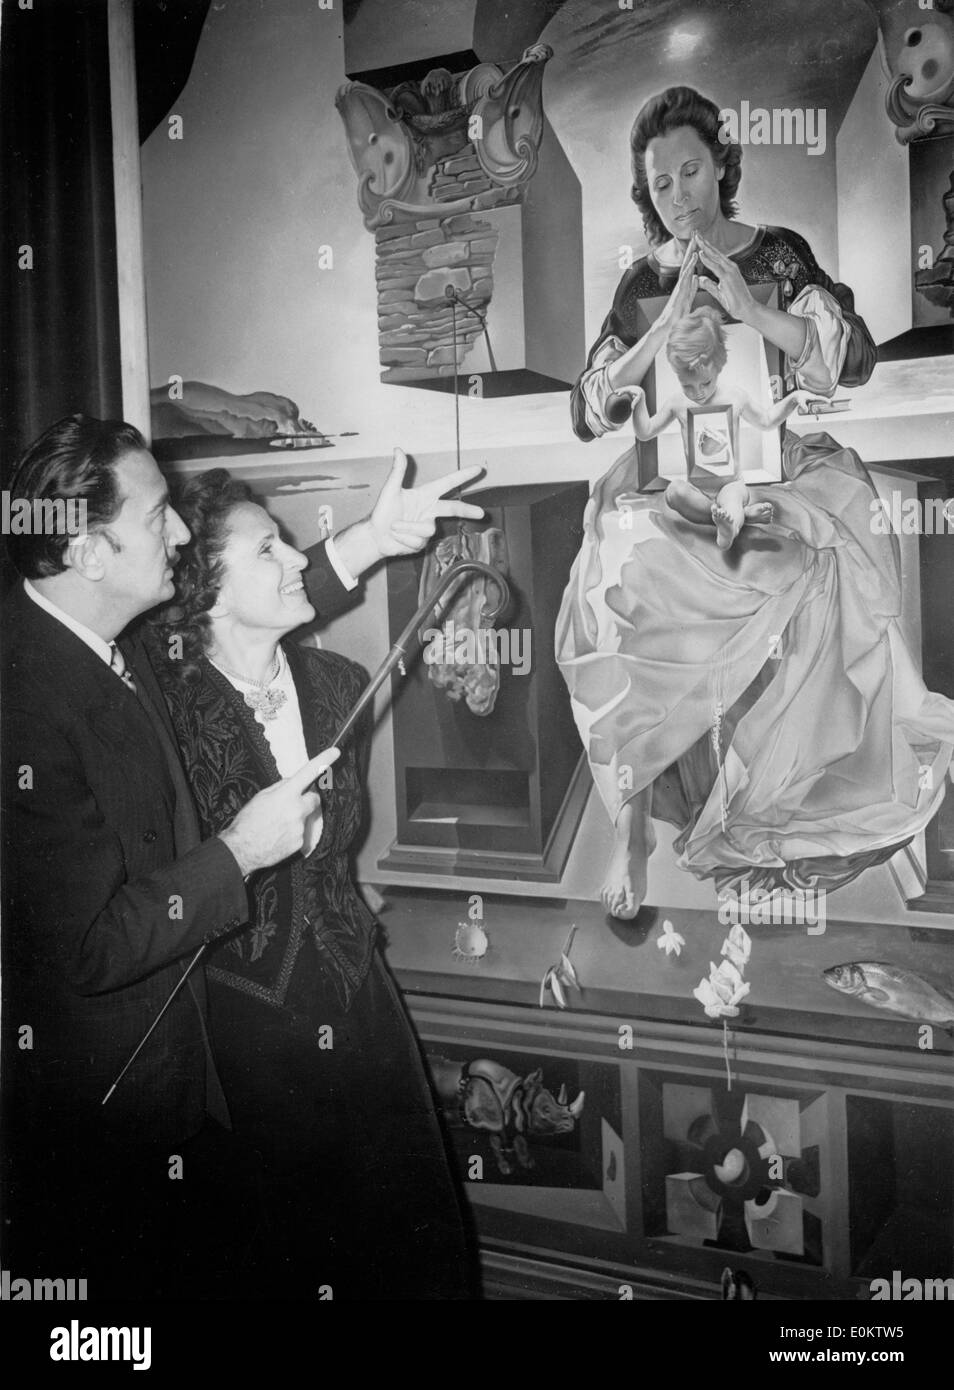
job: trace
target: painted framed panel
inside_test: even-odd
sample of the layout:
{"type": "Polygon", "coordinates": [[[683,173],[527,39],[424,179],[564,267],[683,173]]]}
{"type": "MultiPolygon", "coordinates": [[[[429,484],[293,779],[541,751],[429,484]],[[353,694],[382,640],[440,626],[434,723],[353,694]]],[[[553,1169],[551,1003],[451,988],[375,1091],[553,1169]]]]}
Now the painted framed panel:
{"type": "Polygon", "coordinates": [[[424,1040],[425,1058],[441,1104],[460,1176],[472,1204],[479,1211],[547,1222],[548,1239],[560,1244],[560,1227],[575,1227],[622,1235],[627,1228],[626,1163],[618,1066],[566,1056],[548,1056],[536,1050],[516,1050],[424,1040]]]}
{"type": "Polygon", "coordinates": [[[686,457],[689,481],[703,487],[707,482],[721,484],[733,477],[737,466],[733,448],[731,409],[726,406],[690,407],[687,413],[686,457]]]}

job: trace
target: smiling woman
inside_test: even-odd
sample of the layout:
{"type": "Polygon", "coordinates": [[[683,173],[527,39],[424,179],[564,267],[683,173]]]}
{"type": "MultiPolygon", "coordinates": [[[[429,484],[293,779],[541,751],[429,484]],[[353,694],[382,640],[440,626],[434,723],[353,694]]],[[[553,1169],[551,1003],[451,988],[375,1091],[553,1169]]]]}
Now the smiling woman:
{"type": "Polygon", "coordinates": [[[261,682],[275,666],[277,639],[316,616],[300,576],[307,563],[305,556],[282,539],[276,524],[262,508],[250,501],[233,507],[228,517],[228,535],[221,554],[222,580],[216,601],[209,613],[213,644],[211,655],[220,668],[240,666],[252,682],[261,682]]]}
{"type": "MultiPolygon", "coordinates": [[[[301,852],[249,880],[251,930],[233,934],[207,958],[212,1040],[236,1135],[253,1160],[246,1197],[247,1245],[234,1297],[315,1298],[320,1286],[331,1286],[334,1299],[467,1298],[470,1274],[458,1199],[417,1045],[400,997],[377,948],[377,924],[352,882],[349,853],[361,826],[368,723],[347,743],[331,777],[323,773],[301,852]]],[[[206,835],[219,834],[252,792],[289,776],[330,743],[368,681],[363,669],[340,655],[280,640],[315,616],[301,581],[306,557],[283,540],[274,521],[225,470],[214,470],[187,483],[178,506],[193,535],[177,572],[177,601],[154,629],[153,654],[206,835]]]]}

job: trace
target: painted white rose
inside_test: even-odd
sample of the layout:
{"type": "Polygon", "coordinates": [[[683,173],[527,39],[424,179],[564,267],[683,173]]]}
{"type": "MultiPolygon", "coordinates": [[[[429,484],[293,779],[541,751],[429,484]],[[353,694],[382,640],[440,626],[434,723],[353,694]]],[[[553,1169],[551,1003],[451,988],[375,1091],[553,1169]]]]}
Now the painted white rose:
{"type": "Polygon", "coordinates": [[[729,1018],[738,1016],[739,1012],[738,1003],[749,993],[751,985],[743,980],[739,971],[730,960],[724,959],[718,967],[710,961],[710,974],[708,980],[702,980],[692,993],[703,1006],[707,1016],[713,1018],[729,1018]]]}
{"type": "Polygon", "coordinates": [[[723,943],[721,950],[722,956],[727,958],[739,971],[743,971],[751,955],[752,944],[751,939],[741,924],[736,923],[732,927],[723,943]]]}

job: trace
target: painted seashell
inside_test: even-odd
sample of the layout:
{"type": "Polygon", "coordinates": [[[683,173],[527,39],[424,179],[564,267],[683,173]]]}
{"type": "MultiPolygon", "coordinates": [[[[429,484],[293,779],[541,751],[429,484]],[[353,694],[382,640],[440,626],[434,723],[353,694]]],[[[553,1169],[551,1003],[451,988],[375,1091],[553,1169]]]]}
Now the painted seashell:
{"type": "Polygon", "coordinates": [[[486,954],[489,946],[489,939],[481,924],[477,922],[468,921],[459,924],[455,936],[455,946],[453,954],[456,958],[475,963],[486,954]]]}

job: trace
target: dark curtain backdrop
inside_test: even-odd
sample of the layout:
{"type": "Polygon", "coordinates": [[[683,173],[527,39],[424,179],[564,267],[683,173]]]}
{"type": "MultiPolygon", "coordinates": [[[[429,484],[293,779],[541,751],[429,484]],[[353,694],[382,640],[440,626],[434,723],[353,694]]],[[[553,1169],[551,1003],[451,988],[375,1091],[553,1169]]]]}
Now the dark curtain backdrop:
{"type": "Polygon", "coordinates": [[[210,0],[135,0],[135,39],[140,141],[144,141],[172,109],[189,77],[198,43],[210,6],[210,0]]]}
{"type": "Polygon", "coordinates": [[[21,450],[52,421],[76,409],[105,417],[121,416],[121,399],[106,16],[106,0],[69,0],[65,3],[35,3],[33,10],[21,10],[15,0],[4,0],[0,36],[0,109],[2,113],[2,164],[4,301],[2,367],[2,468],[5,482],[21,450]],[[33,269],[19,269],[20,247],[32,247],[33,269]]]}
{"type": "MultiPolygon", "coordinates": [[[[34,0],[33,10],[21,10],[16,0],[3,0],[0,39],[0,194],[2,201],[3,276],[0,333],[0,479],[4,486],[20,453],[49,423],[74,410],[112,419],[122,415],[109,85],[106,0],[34,0]],[[33,270],[19,269],[21,246],[32,247],[33,270]]],[[[145,138],[169,111],[187,80],[210,0],[137,0],[135,14],[141,138],[145,138]]]]}

